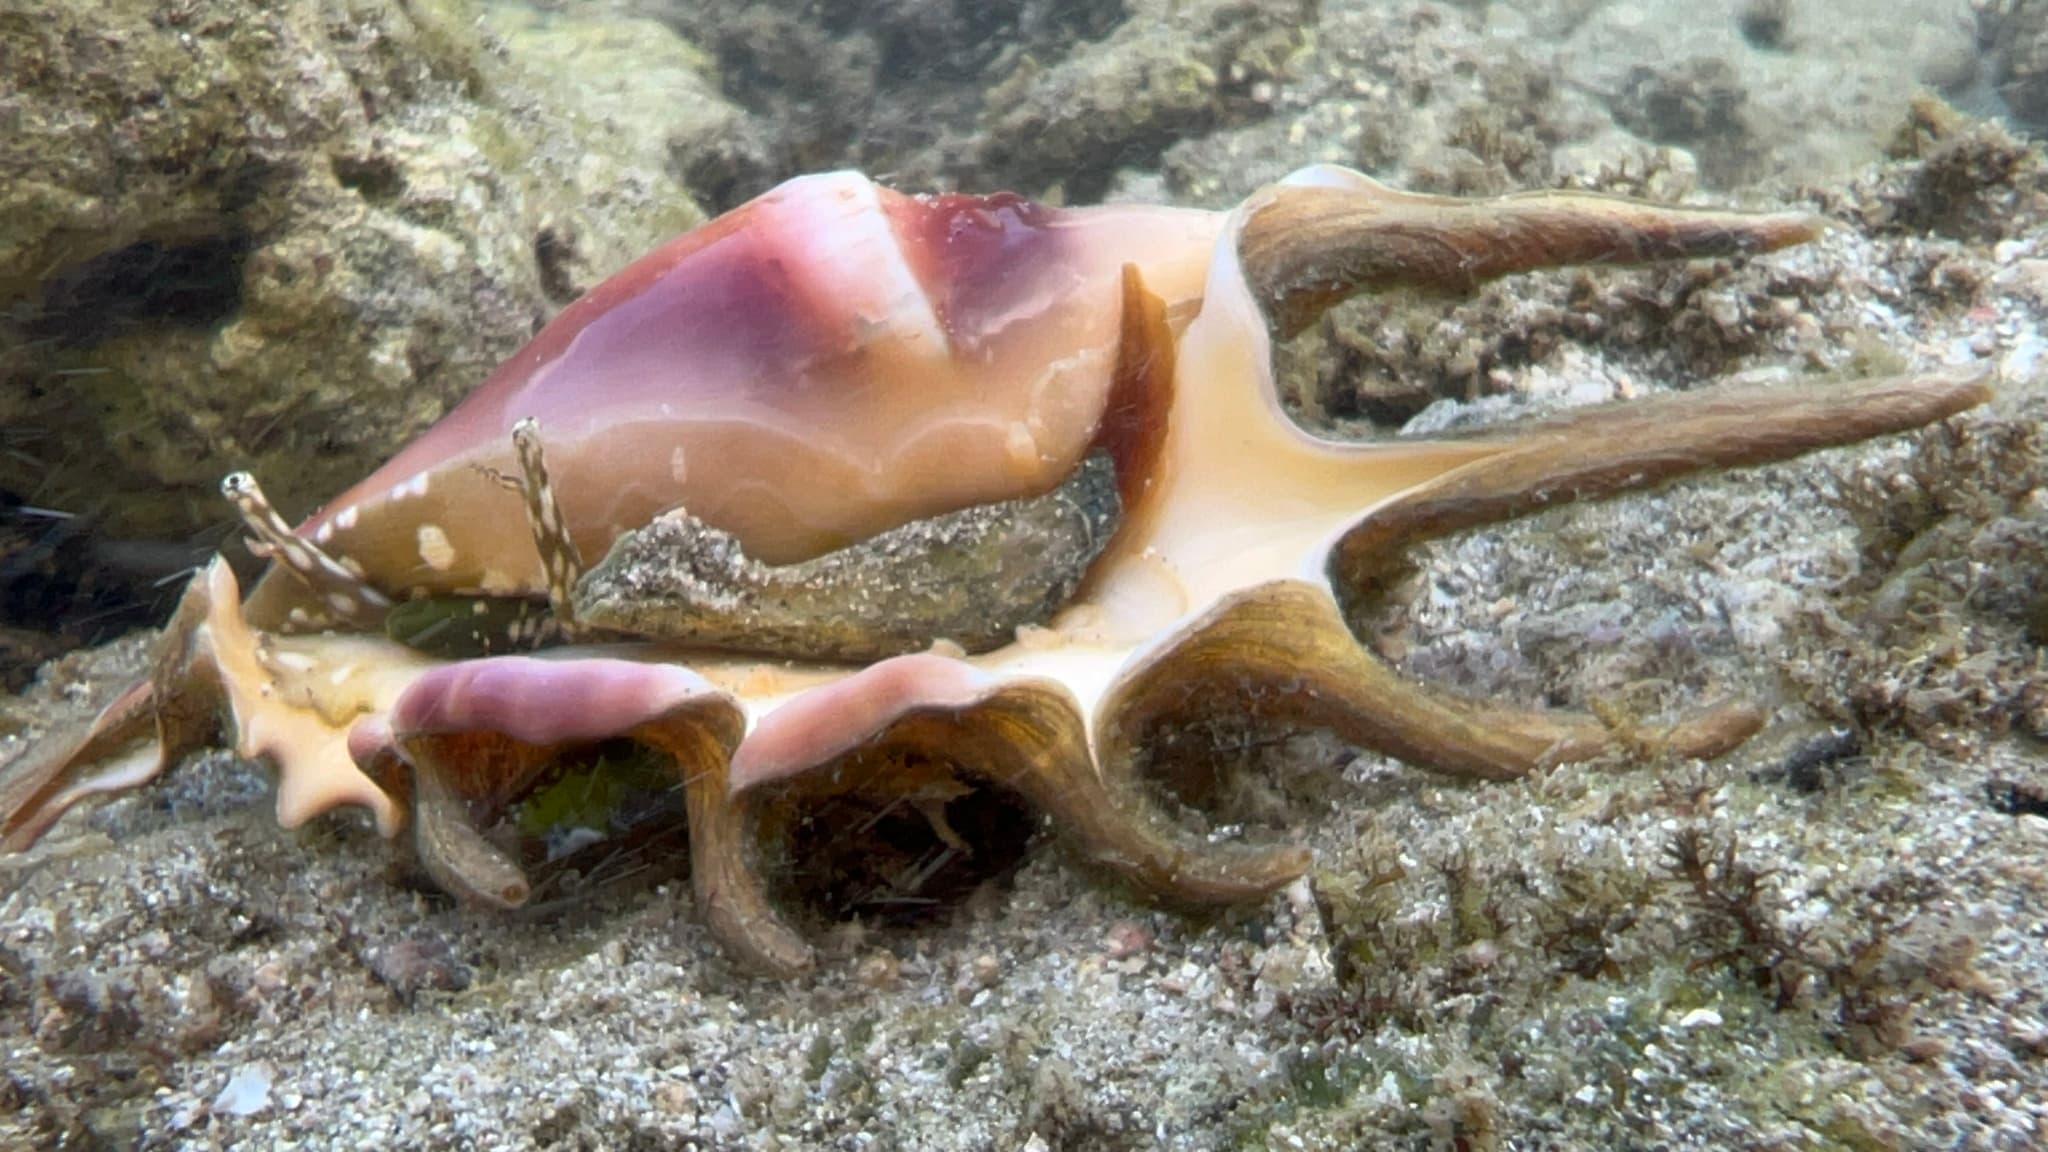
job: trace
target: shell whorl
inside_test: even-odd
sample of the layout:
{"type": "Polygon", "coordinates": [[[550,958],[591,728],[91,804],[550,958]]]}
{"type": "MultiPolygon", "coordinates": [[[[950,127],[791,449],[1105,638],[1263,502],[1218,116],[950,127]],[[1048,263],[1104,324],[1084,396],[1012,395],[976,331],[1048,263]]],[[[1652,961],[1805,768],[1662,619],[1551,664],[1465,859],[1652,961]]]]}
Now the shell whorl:
{"type": "Polygon", "coordinates": [[[845,172],[797,178],[645,256],[571,305],[434,428],[298,529],[363,568],[370,582],[394,597],[433,593],[533,594],[543,582],[522,522],[509,434],[522,417],[540,421],[569,527],[584,555],[600,558],[615,538],[678,506],[744,541],[750,553],[773,564],[807,558],[919,518],[1049,491],[1078,463],[1093,435],[1114,370],[1122,267],[1159,261],[1163,280],[1193,294],[1219,219],[1208,213],[1153,208],[1053,209],[1010,195],[910,197],[845,172]]]}

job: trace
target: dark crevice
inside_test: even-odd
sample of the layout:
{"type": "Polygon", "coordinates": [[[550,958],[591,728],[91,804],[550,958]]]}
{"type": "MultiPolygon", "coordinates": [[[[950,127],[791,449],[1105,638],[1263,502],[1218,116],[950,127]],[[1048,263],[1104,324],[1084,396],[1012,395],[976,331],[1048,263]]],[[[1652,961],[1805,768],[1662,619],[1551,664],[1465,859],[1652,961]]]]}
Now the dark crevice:
{"type": "Polygon", "coordinates": [[[371,202],[383,202],[391,200],[403,193],[405,186],[404,176],[394,161],[384,156],[351,156],[335,155],[330,158],[330,166],[337,181],[344,187],[357,192],[371,202]]]}
{"type": "Polygon", "coordinates": [[[565,305],[581,294],[569,265],[576,257],[577,251],[573,235],[565,234],[551,226],[544,226],[536,233],[533,248],[540,284],[549,300],[558,305],[565,305]]]}
{"type": "Polygon", "coordinates": [[[533,888],[525,914],[542,917],[579,910],[600,893],[615,894],[669,882],[687,874],[689,857],[687,816],[682,789],[676,787],[669,760],[659,752],[623,737],[565,751],[547,775],[487,827],[486,835],[521,864],[533,888]]]}
{"type": "Polygon", "coordinates": [[[143,240],[60,271],[44,281],[41,306],[25,327],[31,339],[47,340],[68,348],[89,348],[115,338],[142,324],[157,323],[199,328],[209,327],[231,316],[240,306],[243,266],[252,244],[246,234],[235,232],[183,243],[143,240]]]}
{"type": "Polygon", "coordinates": [[[27,683],[42,662],[71,649],[104,643],[132,629],[157,622],[178,590],[177,574],[197,563],[212,546],[211,542],[157,543],[109,540],[90,517],[34,507],[10,492],[0,489],[0,690],[17,691],[27,683]]]}
{"type": "Polygon", "coordinates": [[[1006,884],[1024,860],[1041,824],[1023,800],[1001,788],[978,787],[946,800],[919,805],[901,796],[855,792],[817,801],[787,816],[786,869],[780,877],[781,906],[826,926],[857,920],[879,928],[910,929],[940,922],[986,883],[1006,884]],[[939,814],[959,843],[947,844],[929,814],[939,814]]]}

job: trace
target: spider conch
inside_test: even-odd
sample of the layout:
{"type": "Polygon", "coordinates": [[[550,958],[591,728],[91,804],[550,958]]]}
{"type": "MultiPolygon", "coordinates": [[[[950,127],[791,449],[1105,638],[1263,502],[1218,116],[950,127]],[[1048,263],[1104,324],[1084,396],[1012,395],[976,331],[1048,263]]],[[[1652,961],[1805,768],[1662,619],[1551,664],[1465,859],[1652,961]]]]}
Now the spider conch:
{"type": "MultiPolygon", "coordinates": [[[[1349,294],[1399,284],[1453,292],[1533,267],[1760,253],[1812,237],[1811,217],[1679,210],[1568,192],[1472,201],[1404,194],[1341,168],[1306,169],[1225,213],[1143,206],[1050,209],[1011,195],[908,197],[848,172],[798,178],[650,254],[575,302],[435,428],[292,530],[244,476],[227,486],[273,566],[245,603],[224,564],[199,574],[161,642],[155,671],[80,732],[50,739],[0,773],[0,833],[21,848],[83,796],[141,785],[228,720],[237,750],[277,766],[279,820],[292,825],[339,805],[366,807],[387,836],[408,828],[426,871],[458,897],[506,907],[528,899],[527,871],[494,826],[580,748],[621,739],[656,752],[686,795],[694,889],[715,932],[741,959],[770,972],[800,971],[812,955],[768,895],[754,857],[804,806],[857,793],[898,798],[921,812],[937,842],[971,853],[947,813],[978,789],[1015,796],[1101,867],[1164,899],[1201,904],[1254,899],[1301,873],[1307,857],[1292,848],[1216,844],[1163,816],[1135,774],[1145,751],[1188,719],[1223,713],[1320,727],[1432,769],[1498,779],[1608,749],[1618,737],[1592,718],[1483,705],[1401,679],[1353,639],[1337,597],[1370,606],[1411,543],[1547,506],[1910,429],[1983,401],[1982,381],[1963,373],[1690,394],[1587,411],[1472,439],[1342,444],[1302,431],[1280,409],[1271,350],[1349,294]],[[533,655],[508,653],[514,641],[569,640],[533,655]]],[[[1755,730],[1756,710],[1725,703],[1674,723],[1660,738],[1677,754],[1718,755],[1755,730]]]]}

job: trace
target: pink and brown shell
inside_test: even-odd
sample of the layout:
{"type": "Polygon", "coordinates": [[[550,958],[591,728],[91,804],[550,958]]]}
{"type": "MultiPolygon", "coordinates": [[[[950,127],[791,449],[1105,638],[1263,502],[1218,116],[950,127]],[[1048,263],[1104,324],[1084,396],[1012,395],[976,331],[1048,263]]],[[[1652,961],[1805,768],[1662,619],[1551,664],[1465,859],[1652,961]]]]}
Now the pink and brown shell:
{"type": "MultiPolygon", "coordinates": [[[[1163,899],[1196,904],[1250,900],[1298,876],[1308,861],[1288,847],[1215,847],[1165,818],[1137,775],[1146,751],[1193,719],[1222,714],[1321,728],[1428,768],[1493,779],[1600,752],[1615,738],[1594,719],[1475,703],[1400,679],[1354,641],[1336,596],[1370,607],[1412,543],[1545,507],[1912,428],[1981,402],[1983,385],[1956,375],[1699,393],[1583,412],[1480,439],[1347,445],[1310,436],[1284,416],[1271,377],[1270,348],[1349,293],[1396,284],[1456,291],[1529,267],[1766,251],[1813,235],[1808,218],[1691,212],[1561,193],[1472,202],[1399,193],[1345,170],[1317,168],[1262,191],[1228,214],[1134,206],[1053,210],[1010,196],[907,197],[845,172],[795,180],[648,255],[570,307],[434,429],[298,527],[269,529],[252,485],[231,487],[277,562],[244,606],[224,564],[197,576],[160,646],[155,674],[77,732],[0,769],[0,835],[21,848],[84,795],[140,785],[230,719],[237,750],[277,765],[280,819],[291,825],[341,804],[368,807],[387,836],[409,827],[423,866],[446,889],[481,904],[518,905],[531,888],[501,835],[505,811],[593,746],[626,743],[650,753],[683,791],[696,898],[720,939],[752,966],[786,974],[810,963],[809,946],[781,917],[755,862],[817,812],[859,796],[914,811],[935,842],[971,851],[953,821],[964,795],[995,791],[1040,814],[1090,862],[1163,899]],[[379,627],[412,603],[451,597],[459,610],[546,603],[571,647],[453,662],[386,639],[379,627]]],[[[1754,710],[1729,704],[1673,724],[1666,748],[1715,756],[1755,729],[1754,710]]]]}

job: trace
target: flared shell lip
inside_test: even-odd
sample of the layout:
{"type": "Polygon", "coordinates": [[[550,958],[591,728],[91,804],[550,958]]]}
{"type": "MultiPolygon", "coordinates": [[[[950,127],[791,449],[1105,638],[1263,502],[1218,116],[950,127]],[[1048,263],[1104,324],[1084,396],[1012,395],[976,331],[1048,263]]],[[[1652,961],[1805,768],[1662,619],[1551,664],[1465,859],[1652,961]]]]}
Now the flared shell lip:
{"type": "Polygon", "coordinates": [[[734,794],[776,780],[796,776],[850,753],[914,710],[966,711],[1000,685],[1000,678],[952,658],[931,654],[913,654],[881,661],[835,682],[799,694],[763,715],[736,751],[732,760],[730,786],[734,794]]]}
{"type": "Polygon", "coordinates": [[[697,673],[681,667],[602,657],[554,660],[522,656],[503,656],[437,666],[412,683],[392,710],[388,723],[390,731],[399,738],[488,730],[527,743],[543,745],[604,740],[692,704],[730,701],[730,697],[697,673]]]}

